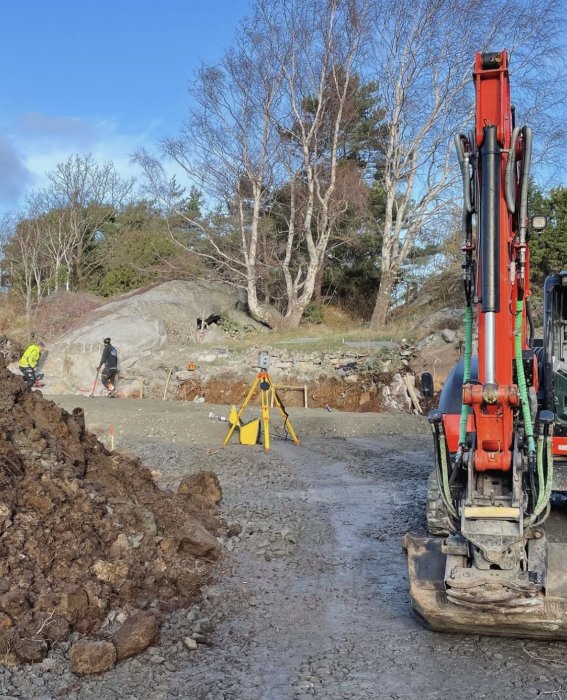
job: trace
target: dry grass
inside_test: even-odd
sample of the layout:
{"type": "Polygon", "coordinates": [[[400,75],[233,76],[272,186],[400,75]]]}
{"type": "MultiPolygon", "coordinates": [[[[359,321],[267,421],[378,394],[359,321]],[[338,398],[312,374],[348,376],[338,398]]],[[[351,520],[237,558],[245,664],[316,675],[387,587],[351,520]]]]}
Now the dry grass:
{"type": "Polygon", "coordinates": [[[34,311],[33,320],[33,330],[37,337],[49,342],[53,342],[71,330],[80,326],[89,314],[104,303],[106,302],[92,294],[73,292],[59,292],[53,294],[41,301],[34,311]]]}

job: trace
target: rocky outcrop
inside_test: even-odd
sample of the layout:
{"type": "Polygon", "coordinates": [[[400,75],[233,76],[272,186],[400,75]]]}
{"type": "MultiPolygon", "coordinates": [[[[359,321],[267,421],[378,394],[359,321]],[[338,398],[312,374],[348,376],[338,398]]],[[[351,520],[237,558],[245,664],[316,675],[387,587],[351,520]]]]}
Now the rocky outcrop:
{"type": "MultiPolygon", "coordinates": [[[[218,283],[206,283],[175,280],[166,282],[146,291],[138,291],[103,305],[90,313],[81,326],[50,345],[47,359],[43,368],[46,376],[45,394],[75,393],[82,391],[89,394],[102,351],[102,338],[111,337],[119,352],[120,369],[125,377],[139,374],[139,368],[146,358],[153,358],[170,343],[195,344],[198,330],[197,321],[201,316],[214,314],[230,317],[231,312],[235,312],[241,300],[232,288],[218,283]]],[[[122,383],[123,390],[128,389],[126,378],[122,383]]],[[[103,390],[98,384],[97,393],[103,390]]]]}

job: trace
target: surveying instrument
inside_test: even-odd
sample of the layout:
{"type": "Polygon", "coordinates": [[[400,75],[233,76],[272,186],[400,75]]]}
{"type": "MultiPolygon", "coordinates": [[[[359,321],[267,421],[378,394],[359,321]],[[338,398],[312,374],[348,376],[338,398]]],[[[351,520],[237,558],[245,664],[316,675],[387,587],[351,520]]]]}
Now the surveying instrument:
{"type": "Polygon", "coordinates": [[[259,353],[258,362],[259,372],[238,412],[234,406],[229,415],[230,428],[223,444],[226,446],[237,427],[240,434],[240,444],[257,444],[260,439],[260,419],[253,420],[245,424],[241,422],[242,414],[259,386],[261,399],[261,420],[263,428],[263,440],[265,450],[269,450],[270,445],[269,422],[269,412],[270,404],[277,406],[284,420],[284,429],[297,446],[299,441],[292,426],[287,413],[278,395],[276,388],[271,379],[268,372],[270,358],[267,350],[259,353]]]}

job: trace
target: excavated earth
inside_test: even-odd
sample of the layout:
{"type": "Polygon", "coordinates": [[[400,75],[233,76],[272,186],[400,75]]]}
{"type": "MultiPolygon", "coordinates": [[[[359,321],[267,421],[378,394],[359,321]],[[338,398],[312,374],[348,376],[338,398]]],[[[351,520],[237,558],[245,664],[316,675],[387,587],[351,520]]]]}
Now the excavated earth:
{"type": "MultiPolygon", "coordinates": [[[[222,523],[215,517],[220,491],[209,501],[202,494],[191,493],[186,480],[178,495],[158,489],[150,472],[136,457],[112,454],[85,428],[83,411],[79,408],[70,414],[26,387],[21,379],[10,374],[0,360],[0,662],[7,665],[41,661],[51,647],[73,635],[109,636],[110,630],[102,631],[103,623],[121,614],[123,620],[140,611],[151,611],[156,623],[164,612],[190,604],[205,581],[212,561],[219,559],[221,552],[216,536],[222,533],[222,523]]],[[[201,479],[215,483],[214,475],[201,475],[201,479]]],[[[109,641],[106,648],[114,652],[109,641]]]]}
{"type": "MultiPolygon", "coordinates": [[[[169,489],[202,470],[215,470],[223,487],[222,517],[232,524],[231,531],[217,536],[225,551],[195,606],[182,607],[161,618],[160,642],[99,676],[78,676],[70,671],[68,659],[77,631],[68,640],[51,642],[48,656],[41,663],[0,669],[0,697],[88,700],[188,698],[194,700],[303,700],[314,697],[329,700],[495,699],[519,700],[567,698],[567,647],[562,643],[437,634],[423,629],[410,614],[401,537],[407,531],[424,532],[425,485],[432,465],[429,429],[425,418],[398,414],[345,413],[320,409],[291,409],[291,420],[302,442],[299,447],[286,440],[276,411],[272,412],[272,450],[234,444],[221,448],[227,425],[208,415],[226,415],[226,407],[184,402],[89,399],[66,397],[58,402],[70,411],[80,402],[88,425],[108,447],[114,440],[118,450],[130,450],[155,468],[158,484],[169,489]]],[[[551,518],[554,537],[565,536],[567,517],[558,503],[551,518]]],[[[128,481],[128,492],[133,498],[140,484],[128,481]]]]}
{"type": "MultiPolygon", "coordinates": [[[[322,377],[315,381],[305,383],[295,382],[293,390],[278,388],[278,394],[286,406],[304,406],[304,394],[301,388],[306,387],[308,405],[313,408],[329,408],[343,411],[362,412],[375,412],[384,410],[384,402],[379,388],[391,381],[392,376],[383,373],[377,378],[370,378],[367,383],[360,382],[356,385],[349,384],[339,379],[322,377]]],[[[198,397],[203,397],[208,403],[240,405],[250,388],[250,384],[229,376],[202,382],[189,380],[182,383],[177,391],[176,399],[193,401],[198,397]]]]}

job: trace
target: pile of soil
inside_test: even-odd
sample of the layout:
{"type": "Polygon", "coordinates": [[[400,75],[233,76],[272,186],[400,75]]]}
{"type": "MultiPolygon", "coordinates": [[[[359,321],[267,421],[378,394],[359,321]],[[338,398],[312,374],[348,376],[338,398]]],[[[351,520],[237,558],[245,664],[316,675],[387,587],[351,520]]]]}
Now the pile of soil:
{"type": "Polygon", "coordinates": [[[8,372],[0,356],[0,663],[9,664],[42,660],[53,642],[65,640],[72,631],[96,635],[103,621],[118,610],[127,615],[145,609],[157,614],[191,603],[202,585],[213,562],[221,556],[217,537],[225,529],[218,517],[218,503],[223,496],[215,476],[207,471],[182,483],[177,494],[158,489],[149,470],[133,457],[110,452],[86,429],[81,408],[70,414],[25,387],[22,380],[8,372]]]}

